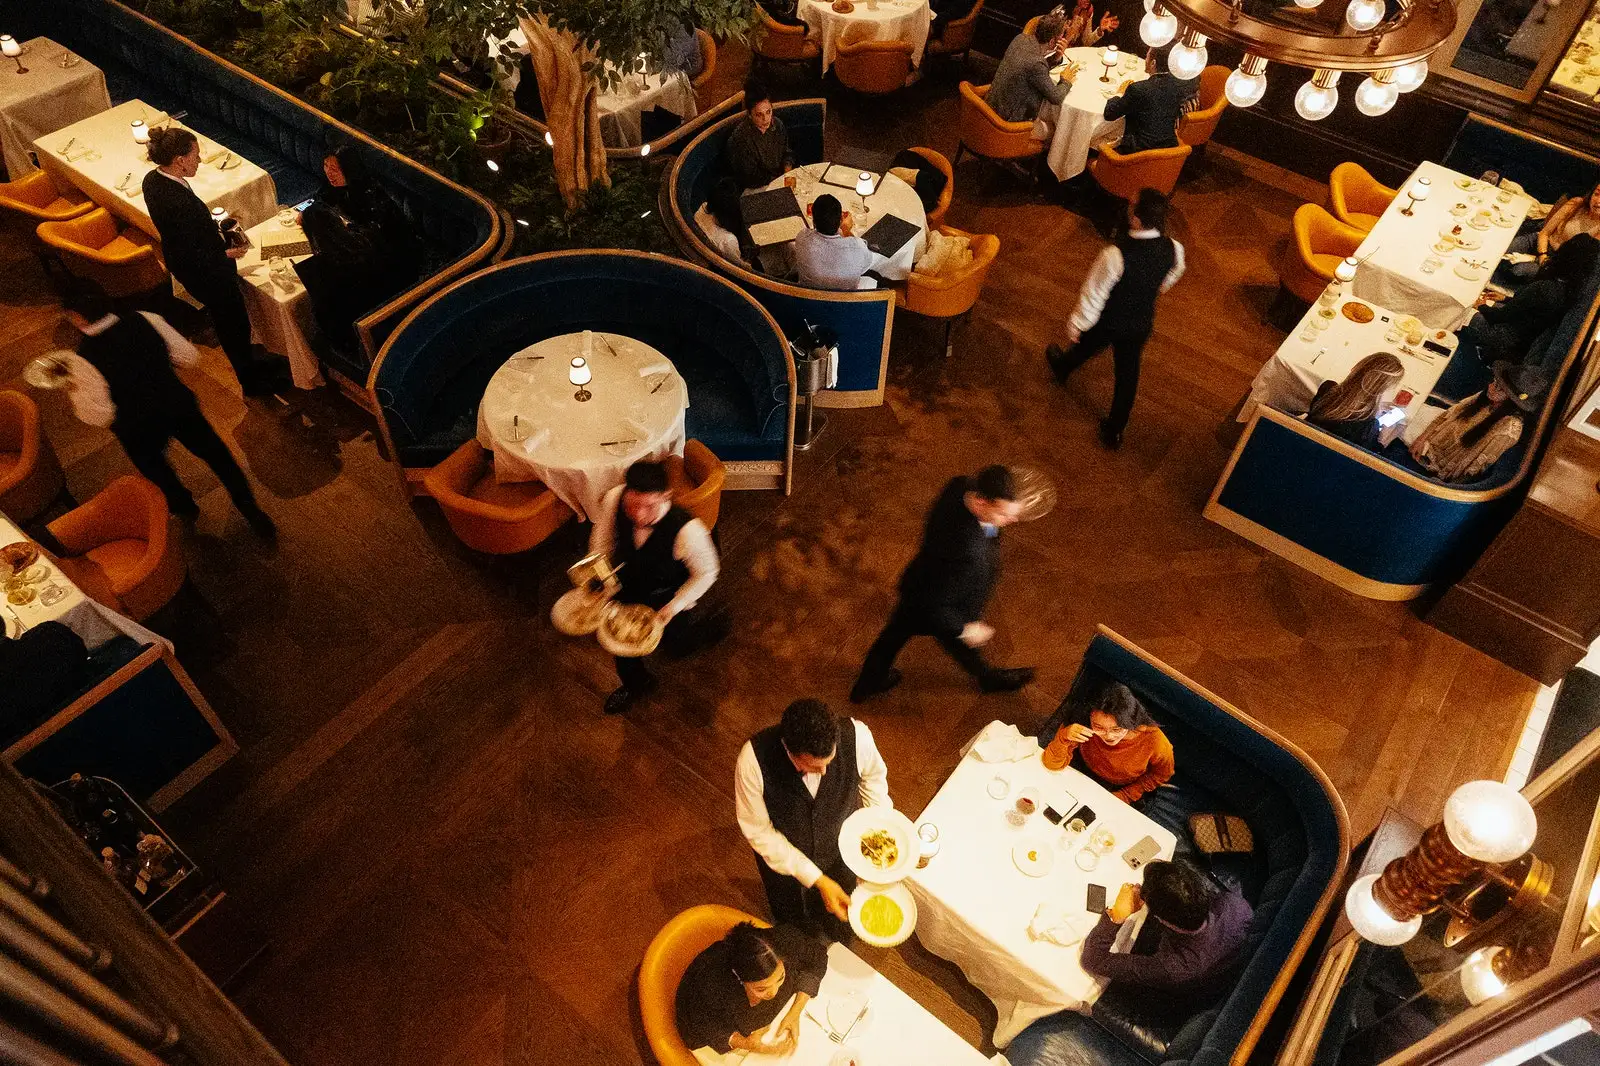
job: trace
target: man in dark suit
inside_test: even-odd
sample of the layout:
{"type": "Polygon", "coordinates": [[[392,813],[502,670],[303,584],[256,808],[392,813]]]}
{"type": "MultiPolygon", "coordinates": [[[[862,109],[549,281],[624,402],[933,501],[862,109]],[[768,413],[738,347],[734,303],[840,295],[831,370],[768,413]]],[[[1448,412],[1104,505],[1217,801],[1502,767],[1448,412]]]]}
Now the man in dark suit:
{"type": "Polygon", "coordinates": [[[1145,69],[1152,76],[1141,82],[1125,81],[1118,95],[1110,98],[1105,105],[1104,115],[1107,120],[1126,119],[1123,136],[1116,150],[1122,154],[1178,146],[1177,125],[1187,102],[1197,91],[1198,79],[1179,80],[1166,68],[1169,46],[1149,51],[1145,69]]]}
{"type": "Polygon", "coordinates": [[[949,481],[928,513],[921,547],[900,578],[900,600],[884,629],[870,649],[850,697],[856,703],[897,686],[903,675],[892,665],[901,650],[913,636],[932,635],[985,692],[1018,690],[1033,678],[1033,668],[996,668],[986,661],[981,650],[995,631],[980,619],[999,576],[999,530],[1017,521],[1021,512],[1011,471],[997,464],[986,468],[973,477],[958,477],[949,481]]]}
{"type": "Polygon", "coordinates": [[[66,625],[55,621],[45,621],[8,639],[4,626],[0,624],[0,691],[6,694],[0,719],[0,735],[13,740],[51,715],[86,684],[91,670],[87,650],[81,637],[66,625]]]}

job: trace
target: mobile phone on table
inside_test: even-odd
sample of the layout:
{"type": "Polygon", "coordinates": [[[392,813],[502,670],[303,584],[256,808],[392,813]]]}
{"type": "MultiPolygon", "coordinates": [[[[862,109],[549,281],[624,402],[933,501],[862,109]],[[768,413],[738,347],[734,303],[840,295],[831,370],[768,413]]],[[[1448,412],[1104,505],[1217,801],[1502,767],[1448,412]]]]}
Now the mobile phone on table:
{"type": "Polygon", "coordinates": [[[309,198],[295,205],[293,209],[298,212],[302,212],[311,206],[314,201],[314,198],[309,198]]]}
{"type": "Polygon", "coordinates": [[[1136,870],[1159,854],[1161,848],[1154,839],[1147,835],[1123,853],[1123,859],[1131,869],[1136,870]]]}
{"type": "Polygon", "coordinates": [[[1395,425],[1404,420],[1406,416],[1406,408],[1397,406],[1386,410],[1378,416],[1377,422],[1380,427],[1387,428],[1395,425]]]}
{"type": "Polygon", "coordinates": [[[1053,807],[1047,805],[1044,809],[1043,814],[1044,818],[1053,825],[1059,825],[1063,819],[1063,815],[1053,807]]]}
{"type": "Polygon", "coordinates": [[[1424,340],[1422,346],[1425,350],[1448,357],[1452,354],[1450,349],[1444,345],[1432,340],[1424,340]]]}
{"type": "Polygon", "coordinates": [[[1086,805],[1081,805],[1068,817],[1067,821],[1081,821],[1085,829],[1094,823],[1097,816],[1093,809],[1086,805]]]}
{"type": "Polygon", "coordinates": [[[1107,902],[1107,889],[1102,885],[1091,883],[1087,885],[1086,900],[1086,911],[1090,913],[1102,913],[1106,910],[1107,902]]]}

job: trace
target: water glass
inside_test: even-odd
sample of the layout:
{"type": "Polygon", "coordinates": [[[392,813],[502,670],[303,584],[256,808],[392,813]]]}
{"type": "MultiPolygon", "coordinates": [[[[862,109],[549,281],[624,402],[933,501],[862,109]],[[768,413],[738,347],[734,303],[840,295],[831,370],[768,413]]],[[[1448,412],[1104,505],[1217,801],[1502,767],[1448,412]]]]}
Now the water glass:
{"type": "Polygon", "coordinates": [[[994,799],[1003,799],[1009,794],[1010,784],[1008,779],[1000,775],[995,775],[987,785],[987,793],[994,799]]]}

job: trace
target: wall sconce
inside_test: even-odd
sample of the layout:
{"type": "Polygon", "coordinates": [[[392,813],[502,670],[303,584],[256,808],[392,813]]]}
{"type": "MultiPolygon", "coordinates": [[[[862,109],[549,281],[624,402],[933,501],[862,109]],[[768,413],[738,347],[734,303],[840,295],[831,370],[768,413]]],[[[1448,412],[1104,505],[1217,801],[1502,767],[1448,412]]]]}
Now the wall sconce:
{"type": "Polygon", "coordinates": [[[28,73],[28,69],[23,65],[20,57],[23,53],[23,49],[20,43],[10,34],[2,34],[0,38],[0,54],[12,59],[16,65],[16,73],[21,74],[28,73]]]}
{"type": "Polygon", "coordinates": [[[592,398],[592,394],[585,387],[592,379],[592,372],[585,358],[580,356],[572,358],[569,370],[569,382],[579,388],[575,395],[575,399],[581,402],[585,402],[592,398]]]}

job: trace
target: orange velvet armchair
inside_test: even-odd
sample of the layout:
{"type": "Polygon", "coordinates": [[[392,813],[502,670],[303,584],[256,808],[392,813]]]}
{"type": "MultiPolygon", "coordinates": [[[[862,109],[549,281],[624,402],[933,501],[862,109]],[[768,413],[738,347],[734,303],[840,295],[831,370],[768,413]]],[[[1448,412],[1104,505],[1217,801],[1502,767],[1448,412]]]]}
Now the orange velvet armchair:
{"type": "Polygon", "coordinates": [[[19,523],[28,521],[42,513],[64,490],[64,476],[55,452],[43,430],[38,407],[28,395],[14,390],[2,390],[0,394],[0,511],[19,523]]]}
{"type": "Polygon", "coordinates": [[[435,499],[455,535],[471,549],[490,554],[514,554],[536,547],[574,516],[572,511],[542,482],[497,483],[488,454],[475,440],[469,440],[425,475],[424,487],[435,499]]]}
{"type": "Polygon", "coordinates": [[[695,32],[702,61],[702,72],[692,80],[692,85],[697,93],[704,89],[711,81],[715,75],[717,59],[717,48],[714,38],[706,30],[697,28],[695,32]]]}
{"type": "Polygon", "coordinates": [[[809,37],[805,26],[788,25],[775,20],[763,9],[758,7],[760,23],[753,36],[752,52],[755,58],[768,63],[803,64],[816,60],[822,54],[818,43],[809,37]]]}
{"type": "Polygon", "coordinates": [[[676,1020],[676,999],[678,988],[688,967],[699,954],[719,941],[738,924],[747,921],[766,928],[767,922],[731,907],[710,904],[693,907],[678,914],[661,929],[646,949],[639,969],[638,986],[642,1025],[652,1053],[660,1066],[698,1066],[698,1061],[679,1033],[676,1020]]]}
{"type": "Polygon", "coordinates": [[[838,41],[832,69],[841,84],[858,92],[869,94],[887,94],[904,87],[911,70],[911,44],[898,40],[847,39],[838,41]]]}
{"type": "Polygon", "coordinates": [[[142,477],[130,475],[118,478],[86,503],[50,523],[47,528],[67,553],[57,560],[64,575],[95,600],[134,619],[142,621],[172,599],[186,579],[186,566],[177,542],[170,534],[170,513],[160,489],[142,477]]]}
{"type": "Polygon", "coordinates": [[[714,529],[720,512],[720,500],[726,477],[725,465],[708,447],[698,440],[690,439],[686,443],[684,456],[669,456],[665,463],[674,500],[676,504],[704,523],[708,530],[714,529]]]}
{"type": "Polygon", "coordinates": [[[147,292],[166,281],[168,275],[154,242],[143,232],[133,228],[121,229],[105,208],[96,208],[74,219],[41,223],[36,230],[39,239],[46,245],[58,251],[70,272],[96,282],[112,296],[128,296],[147,292]]]}
{"type": "Polygon", "coordinates": [[[0,183],[0,208],[17,213],[34,222],[62,221],[80,216],[94,208],[94,203],[75,188],[69,186],[65,189],[60,188],[46,171],[39,170],[14,181],[0,183]]]}
{"type": "Polygon", "coordinates": [[[963,152],[969,152],[982,158],[993,160],[1012,160],[1032,157],[1043,153],[1044,143],[1032,137],[1033,121],[1011,122],[1003,120],[985,101],[991,86],[975,86],[964,79],[960,84],[959,142],[954,164],[959,165],[963,152]]]}
{"type": "Polygon", "coordinates": [[[930,231],[940,227],[953,199],[954,183],[953,169],[949,160],[936,150],[927,147],[913,146],[909,150],[931,163],[945,176],[946,182],[934,208],[926,212],[926,220],[930,231]]]}
{"type": "Polygon", "coordinates": [[[941,233],[967,237],[973,256],[972,262],[960,271],[935,275],[911,273],[904,287],[896,289],[896,304],[907,311],[928,317],[945,319],[945,354],[948,358],[953,352],[953,328],[956,318],[969,312],[979,299],[987,273],[998,253],[1000,242],[998,236],[986,234],[975,235],[950,227],[940,226],[941,233]]]}
{"type": "Polygon", "coordinates": [[[1329,183],[1330,203],[1333,215],[1341,222],[1369,233],[1397,194],[1397,190],[1383,185],[1357,163],[1348,161],[1336,166],[1330,175],[1329,183]]]}
{"type": "Polygon", "coordinates": [[[1303,204],[1293,215],[1291,240],[1280,267],[1280,279],[1284,288],[1303,301],[1310,303],[1319,298],[1328,283],[1334,279],[1334,270],[1341,260],[1353,254],[1366,235],[1363,231],[1338,220],[1317,204],[1303,204]]]}
{"type": "Polygon", "coordinates": [[[1127,201],[1136,199],[1140,191],[1148,188],[1170,195],[1175,187],[1183,166],[1193,150],[1191,146],[1183,143],[1174,148],[1151,149],[1125,155],[1118,152],[1112,144],[1099,145],[1097,156],[1089,163],[1089,170],[1097,182],[1111,195],[1127,201]]]}
{"type": "Polygon", "coordinates": [[[965,60],[971,48],[980,14],[984,6],[985,0],[979,0],[965,17],[947,22],[940,37],[930,39],[925,46],[925,54],[929,56],[954,58],[958,56],[965,60]]]}
{"type": "Polygon", "coordinates": [[[1191,147],[1199,148],[1208,143],[1215,131],[1228,104],[1225,94],[1226,82],[1231,72],[1231,68],[1221,65],[1208,65],[1199,75],[1198,102],[1196,109],[1180,116],[1177,132],[1180,142],[1191,147]]]}

